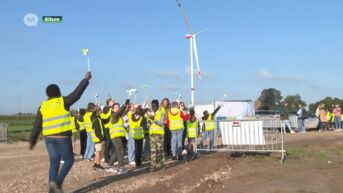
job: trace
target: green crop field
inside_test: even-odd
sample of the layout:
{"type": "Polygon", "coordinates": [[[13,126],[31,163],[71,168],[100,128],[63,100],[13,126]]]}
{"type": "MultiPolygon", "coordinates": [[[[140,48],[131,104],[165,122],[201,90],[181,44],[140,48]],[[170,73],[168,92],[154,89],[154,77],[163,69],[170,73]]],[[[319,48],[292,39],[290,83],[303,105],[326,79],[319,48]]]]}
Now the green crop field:
{"type": "Polygon", "coordinates": [[[11,141],[15,141],[22,140],[26,141],[29,137],[31,132],[34,120],[35,115],[0,115],[0,122],[8,124],[8,139],[11,141]]]}

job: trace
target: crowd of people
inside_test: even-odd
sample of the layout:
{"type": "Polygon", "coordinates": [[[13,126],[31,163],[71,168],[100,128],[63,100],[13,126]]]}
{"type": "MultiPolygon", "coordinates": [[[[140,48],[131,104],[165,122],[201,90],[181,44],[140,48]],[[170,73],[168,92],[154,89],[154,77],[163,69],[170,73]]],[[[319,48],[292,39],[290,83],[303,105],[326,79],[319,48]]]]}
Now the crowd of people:
{"type": "MultiPolygon", "coordinates": [[[[335,104],[330,107],[326,107],[324,103],[320,103],[322,104],[319,104],[316,110],[315,115],[318,119],[319,124],[317,128],[319,132],[326,131],[342,131],[342,124],[343,116],[341,112],[341,109],[340,104],[335,104]]],[[[302,133],[306,133],[304,122],[305,119],[309,118],[308,112],[307,112],[300,103],[298,106],[298,110],[296,111],[297,121],[298,127],[296,127],[297,131],[291,127],[290,119],[289,116],[291,112],[288,106],[288,102],[284,102],[284,105],[279,109],[279,113],[281,122],[281,126],[284,132],[288,128],[290,132],[290,133],[294,133],[298,132],[302,133]]]]}
{"type": "MultiPolygon", "coordinates": [[[[93,169],[99,171],[103,170],[117,174],[125,174],[129,171],[125,166],[124,156],[127,155],[127,163],[134,168],[141,168],[143,160],[150,161],[149,168],[151,172],[159,168],[165,169],[165,159],[180,160],[187,158],[193,159],[197,148],[196,141],[199,130],[199,122],[192,107],[187,109],[184,103],[180,101],[170,102],[168,98],[164,98],[161,103],[156,99],[152,100],[149,108],[146,99],[142,105],[132,104],[128,98],[122,105],[110,98],[106,100],[106,106],[101,106],[90,102],[85,109],[81,108],[76,112],[70,110],[71,106],[79,99],[89,83],[92,75],[87,71],[85,77],[74,91],[67,96],[62,96],[58,86],[54,84],[49,85],[46,90],[48,100],[43,101],[37,112],[30,139],[30,150],[34,147],[40,134],[44,135],[50,161],[49,176],[49,192],[62,192],[63,181],[73,165],[76,147],[76,141],[79,132],[80,146],[80,158],[94,162],[93,169]]],[[[212,113],[204,110],[202,118],[204,134],[199,145],[203,147],[206,140],[210,138],[209,147],[213,147],[216,125],[213,120],[220,107],[219,105],[212,113]]]]}
{"type": "MultiPolygon", "coordinates": [[[[193,108],[187,109],[183,102],[175,101],[170,103],[168,98],[164,98],[160,104],[157,99],[151,100],[151,108],[147,108],[146,99],[142,105],[132,104],[128,98],[122,106],[111,98],[106,100],[106,106],[101,107],[93,103],[89,103],[86,109],[80,109],[74,119],[74,136],[80,131],[80,158],[90,161],[94,160],[93,170],[105,170],[113,173],[124,174],[128,172],[124,165],[124,155],[127,155],[128,164],[137,168],[141,166],[143,159],[150,160],[150,172],[158,168],[165,168],[165,159],[170,157],[173,160],[182,160],[187,155],[190,159],[194,158],[197,146],[195,140],[199,131],[199,123],[193,108]],[[115,165],[119,165],[117,171],[112,167],[115,165]],[[104,166],[101,166],[100,159],[104,162],[104,166]],[[187,143],[184,141],[188,139],[187,143]]],[[[202,120],[205,120],[204,129],[204,134],[200,144],[201,148],[208,136],[210,139],[209,147],[213,147],[215,124],[213,118],[220,108],[219,106],[212,114],[205,110],[202,120]]]]}
{"type": "Polygon", "coordinates": [[[316,111],[316,115],[319,119],[320,120],[319,129],[320,133],[322,131],[342,131],[342,120],[343,116],[341,112],[341,109],[340,104],[336,104],[328,108],[325,107],[325,104],[321,103],[318,107],[316,111]]]}

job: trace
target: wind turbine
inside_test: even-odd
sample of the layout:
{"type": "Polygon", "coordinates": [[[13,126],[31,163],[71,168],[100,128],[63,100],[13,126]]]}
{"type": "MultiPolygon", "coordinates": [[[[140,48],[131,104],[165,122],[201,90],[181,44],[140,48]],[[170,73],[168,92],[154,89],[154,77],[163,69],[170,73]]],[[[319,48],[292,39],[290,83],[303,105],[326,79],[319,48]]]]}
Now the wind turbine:
{"type": "Polygon", "coordinates": [[[201,33],[194,33],[191,26],[189,21],[184,11],[180,1],[178,0],[176,0],[181,13],[184,19],[186,24],[189,31],[190,32],[186,34],[185,38],[190,40],[190,64],[191,82],[191,106],[195,107],[194,106],[195,95],[194,82],[194,74],[193,69],[194,64],[193,60],[195,59],[195,60],[197,67],[198,72],[197,73],[197,74],[200,80],[201,79],[201,75],[200,70],[198,55],[196,41],[196,36],[197,36],[201,33]]]}

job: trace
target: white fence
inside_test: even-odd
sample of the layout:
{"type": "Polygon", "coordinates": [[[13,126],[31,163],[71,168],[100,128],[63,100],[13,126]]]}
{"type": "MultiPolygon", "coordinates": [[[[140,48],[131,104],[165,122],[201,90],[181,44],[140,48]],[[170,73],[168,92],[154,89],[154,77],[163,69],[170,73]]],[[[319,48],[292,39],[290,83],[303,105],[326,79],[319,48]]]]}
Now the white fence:
{"type": "Polygon", "coordinates": [[[253,120],[231,121],[216,121],[217,128],[211,132],[207,131],[199,132],[200,134],[197,140],[199,147],[196,151],[217,151],[240,152],[272,153],[280,153],[281,162],[285,157],[285,153],[283,137],[283,132],[280,131],[280,119],[271,119],[253,120]],[[205,140],[204,136],[208,136],[205,140]]]}
{"type": "Polygon", "coordinates": [[[8,125],[5,123],[0,123],[0,141],[7,141],[8,139],[8,125]]]}

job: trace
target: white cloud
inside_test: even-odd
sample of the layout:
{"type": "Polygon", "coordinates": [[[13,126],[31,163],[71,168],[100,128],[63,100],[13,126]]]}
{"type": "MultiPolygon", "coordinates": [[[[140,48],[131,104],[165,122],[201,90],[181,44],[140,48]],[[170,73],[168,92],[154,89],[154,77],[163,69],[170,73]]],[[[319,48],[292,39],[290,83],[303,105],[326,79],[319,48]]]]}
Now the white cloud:
{"type": "Polygon", "coordinates": [[[174,78],[179,79],[181,78],[181,74],[179,72],[167,71],[157,71],[155,72],[154,73],[154,74],[162,78],[169,78],[176,79],[174,78]]]}
{"type": "MultiPolygon", "coordinates": [[[[205,73],[201,71],[201,77],[204,78],[208,79],[209,78],[213,78],[213,76],[207,73],[205,73]]],[[[191,71],[190,67],[187,67],[184,72],[185,72],[185,73],[188,77],[191,73],[191,71]]],[[[196,70],[195,68],[193,72],[194,76],[198,76],[198,72],[197,69],[196,70]]]]}
{"type": "Polygon", "coordinates": [[[309,84],[309,87],[313,89],[321,89],[321,87],[320,86],[313,83],[308,80],[305,79],[301,77],[292,76],[276,75],[273,74],[265,70],[261,69],[256,72],[257,76],[263,79],[279,81],[287,82],[302,83],[309,84]]]}
{"type": "Polygon", "coordinates": [[[173,84],[169,84],[167,85],[163,85],[159,88],[161,89],[173,92],[179,91],[181,89],[179,87],[173,84]]]}
{"type": "Polygon", "coordinates": [[[276,80],[282,81],[297,82],[307,82],[304,78],[300,77],[291,76],[275,75],[265,70],[262,69],[257,71],[257,76],[263,79],[276,80]]]}

